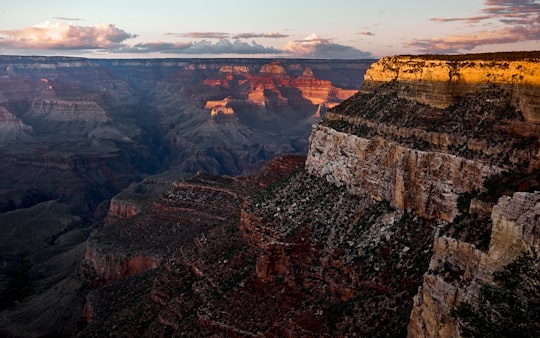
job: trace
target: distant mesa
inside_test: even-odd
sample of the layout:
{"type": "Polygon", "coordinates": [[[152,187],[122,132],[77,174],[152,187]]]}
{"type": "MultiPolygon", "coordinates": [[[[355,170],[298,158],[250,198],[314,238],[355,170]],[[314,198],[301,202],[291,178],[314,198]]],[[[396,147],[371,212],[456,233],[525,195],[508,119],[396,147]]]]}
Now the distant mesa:
{"type": "Polygon", "coordinates": [[[243,73],[248,74],[249,72],[249,70],[247,66],[237,65],[225,65],[220,68],[219,72],[222,73],[245,74],[243,73]]]}
{"type": "Polygon", "coordinates": [[[235,115],[233,108],[229,106],[229,102],[232,100],[230,96],[222,100],[212,101],[207,101],[205,105],[205,109],[207,109],[211,111],[211,117],[218,117],[231,116],[235,115]]]}
{"type": "Polygon", "coordinates": [[[32,131],[32,127],[25,124],[18,118],[7,110],[5,107],[0,107],[0,142],[4,142],[28,137],[28,133],[32,131]]]}
{"type": "Polygon", "coordinates": [[[226,107],[231,100],[232,98],[229,96],[221,100],[211,100],[207,101],[204,108],[206,109],[213,110],[214,108],[221,107],[226,107]]]}
{"type": "Polygon", "coordinates": [[[265,74],[263,73],[278,74],[282,74],[286,76],[287,72],[283,66],[279,61],[277,61],[270,64],[266,64],[261,67],[260,73],[265,74]]]}

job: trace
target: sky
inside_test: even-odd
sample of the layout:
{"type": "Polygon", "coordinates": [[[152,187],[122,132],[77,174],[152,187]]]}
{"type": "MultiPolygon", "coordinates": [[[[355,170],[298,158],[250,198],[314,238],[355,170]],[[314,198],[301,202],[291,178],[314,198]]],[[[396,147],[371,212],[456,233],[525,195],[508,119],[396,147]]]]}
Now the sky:
{"type": "Polygon", "coordinates": [[[505,51],[540,50],[540,0],[368,0],[280,0],[260,1],[230,0],[226,1],[194,0],[190,1],[176,0],[94,0],[90,1],[68,0],[3,0],[0,9],[0,55],[56,55],[101,58],[172,58],[195,57],[276,57],[361,59],[403,54],[448,54],[505,51]]]}

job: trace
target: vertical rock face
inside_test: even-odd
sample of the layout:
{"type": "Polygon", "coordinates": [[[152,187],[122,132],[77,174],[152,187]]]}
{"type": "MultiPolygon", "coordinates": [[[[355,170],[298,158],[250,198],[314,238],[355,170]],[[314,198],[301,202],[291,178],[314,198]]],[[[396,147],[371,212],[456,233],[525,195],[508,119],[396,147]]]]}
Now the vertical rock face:
{"type": "Polygon", "coordinates": [[[404,87],[399,96],[444,109],[457,101],[459,97],[465,94],[477,92],[479,88],[491,85],[496,85],[505,87],[512,92],[513,103],[522,111],[526,121],[540,122],[540,66],[537,61],[538,56],[534,53],[522,55],[509,53],[496,58],[492,55],[480,55],[458,56],[454,58],[442,58],[406,56],[385,57],[371,67],[365,77],[366,84],[362,89],[367,92],[373,92],[381,84],[390,81],[399,81],[404,87]]]}
{"type": "Polygon", "coordinates": [[[462,302],[467,302],[477,306],[481,287],[493,282],[493,272],[499,271],[506,265],[514,260],[524,252],[540,251],[540,238],[538,231],[540,224],[540,192],[528,193],[518,192],[511,197],[503,196],[493,208],[491,218],[493,223],[489,250],[486,252],[476,249],[474,245],[443,236],[435,239],[433,256],[428,271],[424,276],[424,282],[415,300],[408,332],[409,337],[460,337],[459,324],[451,314],[453,310],[462,302]]]}
{"type": "Polygon", "coordinates": [[[438,218],[450,222],[457,213],[456,203],[459,193],[480,189],[484,178],[499,173],[502,169],[495,166],[446,153],[431,151],[423,151],[402,146],[392,141],[381,138],[367,139],[341,132],[322,126],[316,126],[311,134],[309,153],[306,162],[307,171],[311,174],[326,178],[329,182],[339,185],[344,185],[353,193],[369,193],[377,200],[387,200],[400,209],[413,209],[421,215],[428,218],[438,218]]]}

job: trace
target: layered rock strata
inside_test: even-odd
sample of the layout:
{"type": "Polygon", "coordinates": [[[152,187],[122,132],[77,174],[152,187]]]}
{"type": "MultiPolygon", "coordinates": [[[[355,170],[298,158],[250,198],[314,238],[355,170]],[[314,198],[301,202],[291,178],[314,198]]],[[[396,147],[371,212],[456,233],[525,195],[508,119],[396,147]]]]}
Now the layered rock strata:
{"type": "Polygon", "coordinates": [[[387,200],[400,209],[413,209],[425,217],[451,221],[457,213],[456,204],[458,195],[464,192],[481,189],[485,178],[501,172],[501,168],[447,153],[424,151],[402,146],[398,143],[386,140],[382,137],[367,139],[341,132],[322,126],[316,126],[310,140],[310,151],[306,164],[309,173],[324,178],[335,185],[344,185],[353,193],[369,192],[375,200],[387,200]]]}
{"type": "Polygon", "coordinates": [[[383,58],[367,71],[362,91],[329,113],[320,125],[313,128],[306,167],[310,173],[326,178],[331,182],[346,185],[352,192],[367,191],[376,199],[386,199],[398,208],[415,210],[422,215],[450,221],[457,215],[456,201],[460,193],[481,189],[484,179],[506,170],[533,170],[538,167],[538,126],[531,116],[530,105],[521,110],[514,96],[521,86],[529,86],[534,93],[540,87],[534,74],[537,66],[536,59],[526,59],[512,62],[512,66],[505,67],[506,61],[471,61],[483,56],[472,56],[468,59],[460,61],[407,57],[383,58]],[[509,86],[517,68],[525,74],[515,89],[509,86]],[[427,94],[445,99],[442,103],[426,98],[427,94]],[[454,75],[460,73],[459,82],[454,75]],[[498,78],[493,81],[483,79],[498,78]]]}
{"type": "Polygon", "coordinates": [[[538,186],[536,176],[539,166],[538,95],[540,88],[537,78],[539,53],[503,54],[496,60],[493,55],[474,55],[451,57],[404,57],[383,58],[369,69],[360,92],[328,113],[322,123],[313,127],[306,167],[309,172],[337,185],[342,185],[355,194],[368,194],[375,200],[388,200],[391,205],[403,210],[413,210],[424,216],[449,222],[434,239],[434,254],[415,302],[409,326],[409,337],[460,337],[462,323],[452,314],[462,302],[470,303],[476,310],[484,286],[494,285],[493,273],[502,269],[522,254],[537,250],[539,238],[536,233],[537,193],[517,193],[512,197],[503,197],[492,207],[501,193],[511,193],[517,189],[530,189],[538,186]],[[462,210],[465,197],[480,193],[481,200],[473,199],[462,210]]]}
{"type": "Polygon", "coordinates": [[[479,88],[495,85],[503,87],[512,92],[512,101],[522,112],[525,119],[532,122],[540,122],[540,89],[538,54],[533,53],[510,53],[469,55],[450,57],[431,57],[405,56],[385,57],[371,67],[365,77],[366,84],[362,90],[373,93],[380,84],[390,81],[398,81],[403,87],[399,94],[400,97],[407,98],[439,108],[446,108],[455,103],[459,97],[477,92],[479,88]]]}
{"type": "Polygon", "coordinates": [[[493,283],[493,272],[501,271],[503,267],[516,259],[525,252],[540,251],[540,238],[538,234],[540,210],[540,193],[516,192],[512,197],[508,196],[502,197],[494,207],[491,216],[493,222],[489,248],[487,252],[478,249],[470,243],[458,241],[454,238],[443,236],[436,238],[434,244],[434,253],[430,263],[428,272],[424,276],[424,282],[417,295],[411,316],[411,320],[408,330],[408,337],[432,337],[436,335],[443,337],[461,337],[458,319],[451,314],[462,301],[478,306],[480,290],[484,285],[489,285],[493,283]]]}

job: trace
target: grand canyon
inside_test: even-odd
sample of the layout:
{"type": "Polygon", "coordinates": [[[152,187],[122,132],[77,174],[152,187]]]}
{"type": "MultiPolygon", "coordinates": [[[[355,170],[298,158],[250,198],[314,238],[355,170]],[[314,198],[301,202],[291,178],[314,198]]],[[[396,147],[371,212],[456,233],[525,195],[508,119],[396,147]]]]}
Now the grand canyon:
{"type": "Polygon", "coordinates": [[[101,60],[29,57],[2,57],[0,78],[1,202],[2,302],[0,332],[6,336],[261,337],[398,337],[539,336],[540,209],[540,51],[489,54],[397,56],[373,60],[305,60],[283,59],[101,60]]]}

